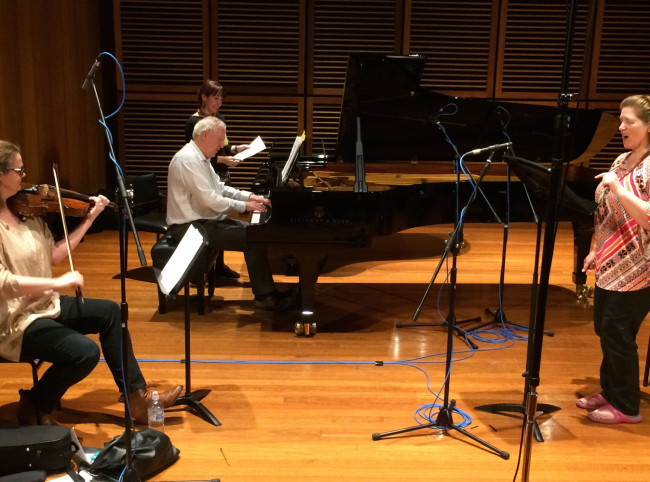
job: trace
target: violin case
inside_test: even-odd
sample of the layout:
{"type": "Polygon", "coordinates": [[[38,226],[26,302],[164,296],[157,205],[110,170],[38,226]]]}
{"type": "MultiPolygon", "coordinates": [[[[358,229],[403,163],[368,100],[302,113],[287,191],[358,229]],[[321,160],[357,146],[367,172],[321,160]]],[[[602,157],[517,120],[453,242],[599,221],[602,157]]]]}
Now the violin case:
{"type": "MultiPolygon", "coordinates": [[[[27,426],[5,427],[0,428],[0,476],[31,471],[65,471],[69,467],[73,455],[78,449],[72,441],[70,431],[67,427],[52,425],[39,425],[35,426],[27,426]]],[[[19,480],[14,474],[10,480],[19,480]]]]}

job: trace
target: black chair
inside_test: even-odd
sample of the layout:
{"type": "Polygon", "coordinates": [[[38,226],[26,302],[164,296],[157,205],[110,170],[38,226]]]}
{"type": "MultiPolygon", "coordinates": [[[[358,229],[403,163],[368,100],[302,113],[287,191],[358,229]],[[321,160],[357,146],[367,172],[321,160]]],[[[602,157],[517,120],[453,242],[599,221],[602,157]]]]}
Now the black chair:
{"type": "Polygon", "coordinates": [[[158,239],[167,232],[166,215],[166,204],[165,199],[159,192],[156,176],[153,172],[141,175],[125,177],[125,186],[127,190],[132,188],[133,192],[132,209],[135,227],[139,231],[156,233],[156,239],[158,239]]]}

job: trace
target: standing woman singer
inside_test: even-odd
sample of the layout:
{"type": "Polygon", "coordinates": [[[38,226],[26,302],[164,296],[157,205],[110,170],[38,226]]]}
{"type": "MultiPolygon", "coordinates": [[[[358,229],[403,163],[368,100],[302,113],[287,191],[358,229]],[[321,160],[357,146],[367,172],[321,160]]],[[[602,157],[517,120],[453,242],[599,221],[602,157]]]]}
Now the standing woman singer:
{"type": "Polygon", "coordinates": [[[603,357],[600,370],[601,392],[577,400],[577,407],[588,410],[588,419],[594,422],[607,424],[626,423],[637,423],[641,421],[638,347],[636,337],[642,322],[650,310],[650,95],[634,95],[623,100],[620,106],[620,131],[626,152],[618,156],[607,173],[597,175],[602,180],[596,190],[596,200],[599,204],[595,214],[594,248],[585,259],[583,271],[595,269],[596,285],[594,296],[594,328],[600,340],[603,357]]]}

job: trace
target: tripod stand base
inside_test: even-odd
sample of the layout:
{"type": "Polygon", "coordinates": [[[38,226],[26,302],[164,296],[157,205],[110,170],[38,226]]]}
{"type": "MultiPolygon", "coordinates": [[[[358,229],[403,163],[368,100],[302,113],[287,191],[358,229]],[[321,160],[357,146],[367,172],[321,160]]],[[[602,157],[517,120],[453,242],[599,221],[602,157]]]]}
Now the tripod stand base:
{"type": "MultiPolygon", "coordinates": [[[[492,321],[489,321],[481,325],[476,329],[480,329],[493,324],[502,324],[509,325],[522,330],[523,331],[529,331],[529,326],[514,322],[508,320],[504,313],[503,313],[498,309],[493,313],[488,307],[484,310],[486,314],[492,317],[492,321]]],[[[548,330],[544,330],[544,334],[548,336],[553,337],[555,332],[548,330]]]]}
{"type": "MultiPolygon", "coordinates": [[[[518,413],[525,416],[526,411],[525,404],[498,403],[500,404],[491,404],[475,407],[475,410],[483,411],[484,412],[503,415],[508,412],[511,413],[518,413]]],[[[537,414],[548,414],[560,410],[560,407],[555,406],[548,404],[537,404],[537,414]]],[[[544,440],[538,425],[536,421],[534,423],[534,436],[536,441],[540,442],[544,442],[544,440]]]]}
{"type": "Polygon", "coordinates": [[[187,406],[189,411],[205,421],[215,426],[220,426],[221,424],[218,420],[200,401],[208,395],[211,390],[207,389],[204,389],[186,393],[184,396],[179,397],[171,406],[187,406]]]}
{"type": "Polygon", "coordinates": [[[122,480],[125,482],[139,482],[142,480],[141,479],[138,474],[133,468],[129,469],[130,468],[125,468],[125,471],[123,477],[122,475],[122,480]]]}
{"type": "MultiPolygon", "coordinates": [[[[477,317],[471,319],[456,321],[452,328],[453,328],[455,333],[462,339],[468,343],[472,349],[477,350],[478,346],[467,336],[467,331],[457,326],[458,324],[463,323],[472,323],[481,321],[481,317],[477,317]]],[[[444,322],[440,323],[396,323],[396,328],[415,327],[429,327],[444,326],[448,327],[449,323],[445,320],[444,322]]]]}
{"type": "Polygon", "coordinates": [[[487,448],[505,460],[509,459],[510,455],[509,453],[501,450],[459,427],[453,423],[453,411],[455,404],[455,400],[452,400],[447,408],[442,408],[439,413],[436,422],[404,428],[392,431],[381,433],[376,433],[372,434],[372,439],[376,441],[382,438],[403,433],[429,428],[436,430],[448,431],[452,429],[457,431],[487,448]]]}

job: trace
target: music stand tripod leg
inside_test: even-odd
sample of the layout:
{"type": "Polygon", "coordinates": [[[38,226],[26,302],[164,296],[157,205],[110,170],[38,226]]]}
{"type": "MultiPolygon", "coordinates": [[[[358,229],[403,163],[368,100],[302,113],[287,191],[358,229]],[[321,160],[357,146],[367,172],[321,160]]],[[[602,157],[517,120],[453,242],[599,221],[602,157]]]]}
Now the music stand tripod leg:
{"type": "MultiPolygon", "coordinates": [[[[486,404],[486,405],[475,407],[475,410],[502,415],[506,415],[506,413],[517,413],[522,415],[526,415],[526,396],[530,391],[530,385],[528,375],[528,367],[523,376],[525,377],[524,398],[521,404],[505,403],[486,404]]],[[[544,442],[544,440],[537,422],[537,416],[545,414],[549,414],[560,410],[560,407],[548,404],[536,404],[536,417],[532,420],[533,428],[533,434],[536,441],[540,442],[544,442]]],[[[528,343],[527,343],[529,351],[534,344],[534,332],[532,328],[533,323],[529,328],[528,343]]]]}
{"type": "Polygon", "coordinates": [[[200,401],[211,392],[207,389],[199,390],[192,392],[191,387],[191,365],[190,342],[190,283],[188,277],[185,282],[184,288],[185,296],[184,308],[185,328],[185,360],[186,382],[186,393],[175,401],[171,406],[187,406],[189,412],[195,415],[209,423],[216,426],[222,425],[218,420],[200,401]]]}

